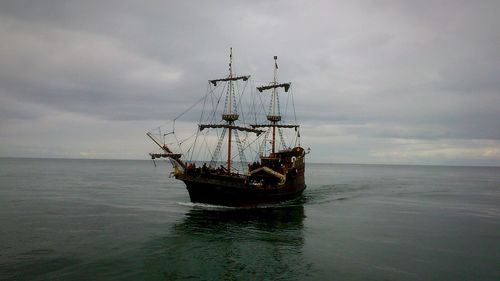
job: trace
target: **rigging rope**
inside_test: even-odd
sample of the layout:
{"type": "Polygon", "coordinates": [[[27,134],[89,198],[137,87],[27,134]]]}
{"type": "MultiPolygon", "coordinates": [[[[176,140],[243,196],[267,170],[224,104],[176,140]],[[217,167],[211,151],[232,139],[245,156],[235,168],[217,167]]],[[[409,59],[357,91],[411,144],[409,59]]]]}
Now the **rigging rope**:
{"type": "Polygon", "coordinates": [[[227,128],[223,128],[222,134],[221,135],[218,141],[217,147],[212,156],[212,158],[210,162],[210,166],[215,166],[215,162],[217,162],[217,159],[220,153],[220,152],[222,145],[223,140],[226,133],[227,128]]]}
{"type": "Polygon", "coordinates": [[[247,163],[243,148],[239,138],[238,132],[236,129],[234,132],[236,143],[237,141],[238,153],[239,151],[240,162],[242,166],[242,167],[244,171],[245,166],[244,165],[248,164],[247,163]]]}

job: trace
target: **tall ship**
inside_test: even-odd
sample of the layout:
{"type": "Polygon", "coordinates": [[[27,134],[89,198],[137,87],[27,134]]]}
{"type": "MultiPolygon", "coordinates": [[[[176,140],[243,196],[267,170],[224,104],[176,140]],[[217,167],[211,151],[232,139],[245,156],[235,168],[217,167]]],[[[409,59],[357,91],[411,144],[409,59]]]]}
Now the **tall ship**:
{"type": "Polygon", "coordinates": [[[196,132],[184,139],[176,135],[179,130],[185,132],[190,125],[195,125],[193,121],[180,122],[178,117],[185,116],[186,112],[174,119],[172,129],[167,131],[158,128],[146,134],[159,147],[158,151],[150,153],[152,159],[166,158],[173,164],[172,176],[184,182],[192,202],[228,206],[251,206],[281,202],[299,197],[306,187],[304,173],[306,151],[300,146],[300,127],[296,120],[291,84],[277,82],[278,63],[274,55],[274,77],[272,82],[259,86],[253,86],[249,75],[234,75],[233,70],[233,56],[231,47],[229,59],[229,72],[226,77],[209,80],[207,94],[189,109],[201,109],[201,116],[197,123],[196,132]],[[283,104],[287,115],[283,114],[283,104]],[[174,141],[167,141],[167,137],[174,141]]]}

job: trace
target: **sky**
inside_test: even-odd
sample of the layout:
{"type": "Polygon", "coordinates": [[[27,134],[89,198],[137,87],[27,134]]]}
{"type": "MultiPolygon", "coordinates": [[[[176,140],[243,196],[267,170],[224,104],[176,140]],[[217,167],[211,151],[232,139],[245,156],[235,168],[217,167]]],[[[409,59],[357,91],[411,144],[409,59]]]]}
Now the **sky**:
{"type": "Polygon", "coordinates": [[[272,57],[279,56],[279,78],[293,83],[296,112],[301,125],[302,146],[312,148],[307,161],[319,163],[412,164],[435,165],[500,165],[500,1],[429,0],[367,1],[149,1],[41,1],[0,0],[0,157],[100,158],[107,159],[146,159],[155,146],[145,135],[148,130],[165,123],[206,93],[207,80],[226,75],[228,50],[233,47],[235,73],[250,74],[258,81],[268,81],[272,76],[272,57]]]}

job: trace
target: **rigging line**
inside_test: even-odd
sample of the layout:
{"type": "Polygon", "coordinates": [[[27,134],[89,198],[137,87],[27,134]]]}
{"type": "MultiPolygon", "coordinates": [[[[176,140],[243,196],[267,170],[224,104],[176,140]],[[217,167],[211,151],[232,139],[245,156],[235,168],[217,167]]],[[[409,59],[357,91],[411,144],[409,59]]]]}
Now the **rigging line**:
{"type": "MultiPolygon", "coordinates": [[[[226,89],[227,83],[224,83],[224,87],[223,85],[221,92],[220,90],[220,94],[218,97],[217,102],[215,106],[213,106],[213,110],[211,118],[211,120],[209,119],[207,119],[207,122],[210,123],[214,123],[216,117],[215,117],[223,95],[226,89]]],[[[227,100],[224,102],[227,103],[227,100]]],[[[224,107],[225,109],[225,104],[224,107]]]]}
{"type": "Polygon", "coordinates": [[[214,108],[214,96],[215,98],[214,90],[216,89],[212,89],[210,83],[208,83],[210,88],[210,92],[208,96],[207,95],[207,100],[206,104],[203,109],[202,115],[200,116],[200,120],[198,124],[199,124],[206,121],[204,120],[209,120],[210,117],[211,119],[210,113],[211,113],[210,109],[213,108],[214,108]]]}
{"type": "Polygon", "coordinates": [[[251,116],[253,112],[254,122],[256,125],[257,121],[257,115],[255,101],[255,95],[256,95],[254,90],[254,84],[252,81],[251,86],[250,94],[251,100],[251,104],[252,104],[249,115],[251,116]]]}
{"type": "Polygon", "coordinates": [[[237,113],[237,109],[238,109],[236,105],[236,97],[237,95],[235,93],[235,88],[234,84],[236,83],[232,83],[232,80],[231,83],[231,93],[230,93],[232,96],[233,97],[232,102],[232,107],[234,108],[234,112],[237,113]]]}
{"type": "Polygon", "coordinates": [[[207,94],[205,95],[202,109],[202,112],[200,116],[199,123],[201,123],[203,119],[204,114],[206,107],[207,100],[208,98],[211,94],[212,93],[210,83],[208,83],[207,88],[207,94]]]}
{"type": "Polygon", "coordinates": [[[198,128],[195,135],[196,135],[194,142],[192,146],[191,155],[189,158],[191,160],[193,159],[194,153],[196,148],[197,142],[199,135],[200,131],[198,128]]]}
{"type": "Polygon", "coordinates": [[[244,136],[243,140],[242,138],[242,143],[246,143],[247,139],[248,139],[249,133],[245,131],[242,131],[242,132],[244,136]]]}
{"type": "Polygon", "coordinates": [[[264,103],[266,101],[263,101],[263,96],[265,95],[262,95],[256,92],[256,93],[259,98],[259,100],[261,104],[261,108],[263,115],[266,115],[266,110],[265,112],[266,106],[264,103]]]}
{"type": "MultiPolygon", "coordinates": [[[[225,99],[223,112],[225,112],[228,107],[228,103],[231,98],[230,99],[231,93],[231,87],[232,89],[231,81],[228,81],[225,86],[224,89],[225,89],[227,85],[227,87],[225,95],[225,99]]],[[[231,107],[231,104],[230,105],[231,107]]]]}
{"type": "MultiPolygon", "coordinates": [[[[203,143],[208,149],[206,150],[209,150],[209,148],[207,144],[206,143],[205,137],[203,133],[198,131],[196,142],[197,144],[198,143],[198,139],[202,139],[200,146],[203,148],[203,143]]],[[[197,150],[198,144],[195,146],[197,147],[193,147],[191,155],[191,160],[193,161],[198,160],[200,159],[195,159],[195,157],[200,158],[200,156],[197,151],[202,150],[200,149],[197,150]]]]}
{"type": "MultiPolygon", "coordinates": [[[[167,121],[164,125],[154,128],[147,132],[148,133],[156,137],[161,141],[165,138],[163,136],[162,138],[161,128],[165,125],[171,122],[170,120],[168,123],[167,121]],[[158,133],[154,132],[158,130],[158,133]]],[[[173,134],[172,133],[174,132],[170,132],[166,134],[163,135],[173,134]]]]}
{"type": "Polygon", "coordinates": [[[243,147],[239,138],[239,136],[237,131],[236,129],[234,133],[238,149],[238,153],[240,158],[240,162],[242,166],[242,170],[244,170],[246,164],[248,163],[245,156],[244,152],[243,147]]]}
{"type": "Polygon", "coordinates": [[[151,129],[148,131],[147,132],[155,135],[157,134],[152,132],[160,129],[163,127],[164,127],[171,122],[170,120],[157,127],[155,127],[151,129]]]}
{"type": "Polygon", "coordinates": [[[281,115],[280,103],[279,92],[277,88],[276,90],[276,103],[277,111],[278,115],[281,115]]]}
{"type": "Polygon", "coordinates": [[[289,109],[289,103],[290,99],[289,95],[286,95],[285,110],[284,112],[286,120],[288,120],[289,111],[288,107],[289,109]]]}
{"type": "Polygon", "coordinates": [[[208,81],[207,86],[207,91],[206,98],[204,104],[202,113],[199,120],[200,124],[202,122],[204,117],[205,117],[205,111],[207,108],[207,104],[209,101],[212,105],[213,108],[213,93],[214,89],[212,89],[212,87],[208,81]]]}
{"type": "MultiPolygon", "coordinates": [[[[210,146],[207,142],[207,136],[205,133],[203,136],[203,142],[206,149],[205,151],[204,149],[204,154],[199,156],[202,158],[205,162],[212,157],[212,152],[210,146]]],[[[200,158],[199,160],[201,160],[200,158]]]]}
{"type": "Polygon", "coordinates": [[[209,97],[209,101],[207,96],[207,104],[204,108],[202,115],[198,124],[200,124],[203,122],[209,122],[209,121],[212,116],[210,115],[211,113],[210,109],[214,108],[216,103],[216,96],[214,92],[215,89],[212,89],[210,85],[211,91],[209,97]]]}
{"type": "MultiPolygon", "coordinates": [[[[237,109],[242,108],[241,106],[244,101],[243,96],[245,92],[246,88],[248,84],[248,79],[244,84],[243,90],[240,93],[239,88],[240,90],[239,84],[237,84],[237,94],[239,94],[238,98],[238,102],[237,109]]],[[[240,113],[242,116],[243,123],[245,120],[245,114],[242,110],[240,113]]]]}
{"type": "Polygon", "coordinates": [[[194,133],[188,137],[184,138],[183,140],[179,142],[179,145],[181,145],[185,142],[194,137],[197,133],[194,133]]]}
{"type": "Polygon", "coordinates": [[[169,146],[178,145],[178,143],[176,142],[169,142],[171,143],[167,143],[165,144],[169,146]]]}
{"type": "Polygon", "coordinates": [[[269,129],[268,129],[265,134],[262,141],[260,146],[259,147],[259,154],[262,154],[263,156],[265,149],[266,151],[266,146],[267,140],[271,130],[269,129]]]}
{"type": "Polygon", "coordinates": [[[192,146],[190,146],[186,151],[186,156],[189,155],[190,151],[192,150],[192,146]]]}
{"type": "Polygon", "coordinates": [[[260,113],[256,112],[262,108],[262,101],[261,96],[256,89],[256,81],[254,81],[252,80],[251,88],[251,92],[252,102],[254,105],[253,109],[254,111],[255,123],[257,123],[257,114],[261,114],[260,113]],[[259,107],[257,103],[257,101],[260,101],[261,106],[259,107]]]}
{"type": "Polygon", "coordinates": [[[198,140],[201,136],[203,141],[200,145],[201,146],[205,145],[208,151],[210,150],[210,148],[206,142],[206,133],[209,133],[207,132],[201,132],[198,127],[197,129],[195,142],[193,144],[193,148],[191,156],[191,159],[194,159],[194,157],[198,157],[200,155],[194,155],[197,153],[198,141],[198,140]]]}
{"type": "Polygon", "coordinates": [[[205,95],[198,100],[196,102],[183,112],[177,116],[173,119],[174,121],[181,117],[193,108],[199,103],[205,99],[206,97],[206,95],[205,95]]]}
{"type": "Polygon", "coordinates": [[[272,113],[274,101],[274,94],[275,93],[271,94],[271,97],[268,109],[268,113],[269,115],[273,115],[274,113],[273,111],[272,113]]]}
{"type": "Polygon", "coordinates": [[[254,139],[250,142],[249,142],[245,145],[243,149],[245,149],[243,150],[250,149],[254,151],[252,152],[256,152],[258,151],[254,149],[253,150],[252,145],[255,143],[261,138],[263,137],[258,136],[260,137],[258,137],[254,139]]]}
{"type": "Polygon", "coordinates": [[[282,128],[278,128],[278,132],[279,134],[282,147],[282,149],[286,149],[287,146],[286,145],[285,140],[283,136],[283,132],[282,128]]]}
{"type": "Polygon", "coordinates": [[[172,132],[175,138],[178,143],[178,147],[181,153],[184,154],[184,153],[178,138],[176,134],[175,135],[175,130],[176,120],[178,119],[188,112],[196,106],[202,101],[204,101],[204,106],[207,96],[207,94],[204,95],[204,96],[199,99],[194,103],[187,109],[180,114],[175,117],[172,121],[172,132]]]}
{"type": "Polygon", "coordinates": [[[185,154],[184,153],[178,139],[176,134],[173,134],[178,144],[178,147],[181,154],[185,154]]]}
{"type": "MultiPolygon", "coordinates": [[[[208,97],[212,95],[213,91],[210,85],[210,83],[208,83],[207,86],[207,93],[204,97],[203,107],[202,108],[202,112],[200,116],[199,123],[201,123],[203,119],[204,114],[208,97]]],[[[192,146],[191,155],[188,160],[192,160],[194,156],[196,149],[198,139],[200,131],[198,127],[195,134],[196,134],[196,136],[194,142],[192,146]]]]}
{"type": "Polygon", "coordinates": [[[219,139],[218,142],[217,146],[212,156],[212,158],[210,162],[210,166],[214,166],[213,165],[216,161],[217,158],[220,153],[222,145],[223,140],[226,133],[227,128],[223,128],[223,130],[219,139]]]}
{"type": "Polygon", "coordinates": [[[259,160],[260,156],[262,156],[264,155],[265,143],[266,135],[267,134],[269,133],[269,129],[265,134],[263,134],[254,140],[249,146],[250,148],[250,145],[253,145],[253,143],[257,143],[256,148],[258,149],[255,151],[255,156],[254,160],[257,161],[259,160]]]}
{"type": "Polygon", "coordinates": [[[238,112],[241,107],[241,103],[242,93],[240,93],[240,89],[239,85],[236,80],[236,82],[237,83],[233,84],[233,93],[234,97],[233,102],[234,112],[237,114],[241,115],[241,112],[238,112]]]}
{"type": "Polygon", "coordinates": [[[293,89],[294,88],[290,89],[290,95],[292,100],[292,104],[295,124],[297,124],[297,119],[294,100],[293,89]]]}
{"type": "MultiPolygon", "coordinates": [[[[251,93],[245,94],[245,99],[242,97],[245,108],[247,109],[243,116],[243,121],[246,123],[244,124],[249,124],[251,121],[251,117],[253,109],[253,104],[250,102],[253,102],[253,99],[251,91],[249,92],[251,93]]],[[[245,85],[242,93],[245,93],[250,90],[245,90],[248,88],[249,84],[250,83],[246,83],[245,85]]]]}
{"type": "Polygon", "coordinates": [[[192,161],[196,161],[200,159],[200,153],[199,151],[203,149],[204,145],[204,138],[203,133],[198,133],[196,142],[196,146],[192,149],[190,160],[192,161]]]}
{"type": "MultiPolygon", "coordinates": [[[[222,95],[225,89],[225,86],[220,93],[220,96],[217,97],[215,90],[215,88],[211,89],[210,93],[211,93],[210,97],[211,97],[212,108],[216,107],[215,108],[212,112],[212,114],[207,116],[207,121],[208,123],[212,123],[215,118],[216,110],[219,104],[222,97],[222,95]],[[214,103],[214,98],[218,102],[214,103]],[[212,121],[209,120],[212,119],[212,121]]],[[[203,142],[209,154],[212,154],[210,148],[210,147],[207,142],[207,136],[210,131],[209,129],[206,133],[202,133],[203,138],[203,142]]],[[[193,149],[192,157],[194,157],[197,149],[193,149]]],[[[211,157],[213,155],[206,155],[211,157]]],[[[217,129],[216,132],[218,132],[217,129]]],[[[203,119],[202,117],[201,120],[203,119]]]]}
{"type": "Polygon", "coordinates": [[[214,99],[215,93],[214,95],[215,88],[212,88],[211,84],[208,81],[207,86],[209,90],[206,96],[206,100],[203,107],[203,110],[198,123],[202,123],[205,119],[208,120],[210,116],[209,113],[210,113],[209,108],[214,108],[214,99]],[[209,105],[210,102],[211,106],[211,107],[209,105]]]}

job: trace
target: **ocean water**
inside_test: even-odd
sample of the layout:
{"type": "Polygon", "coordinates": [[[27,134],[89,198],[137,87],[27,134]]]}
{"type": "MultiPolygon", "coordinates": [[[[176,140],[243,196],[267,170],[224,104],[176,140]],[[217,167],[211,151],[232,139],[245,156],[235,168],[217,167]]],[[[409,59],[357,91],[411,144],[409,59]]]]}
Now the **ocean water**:
{"type": "Polygon", "coordinates": [[[151,161],[16,159],[0,159],[0,280],[500,280],[500,167],[456,167],[308,164],[306,173],[307,189],[301,198],[283,204],[244,209],[229,208],[191,203],[183,183],[168,177],[170,168],[167,162],[160,162],[156,168],[151,161]]]}

